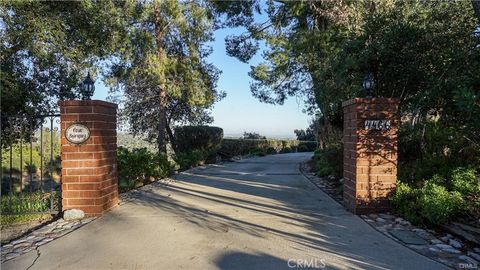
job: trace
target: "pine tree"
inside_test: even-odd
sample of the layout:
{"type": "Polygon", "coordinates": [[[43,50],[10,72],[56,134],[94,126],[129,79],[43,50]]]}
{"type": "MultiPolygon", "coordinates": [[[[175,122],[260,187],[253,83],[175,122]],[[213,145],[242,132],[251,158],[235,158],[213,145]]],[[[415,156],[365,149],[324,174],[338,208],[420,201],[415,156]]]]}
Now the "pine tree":
{"type": "Polygon", "coordinates": [[[175,107],[174,104],[182,104],[184,109],[190,106],[191,111],[208,108],[223,95],[215,90],[219,72],[215,67],[204,60],[211,52],[205,44],[213,39],[214,21],[207,2],[195,1],[182,2],[176,1],[153,1],[151,2],[128,2],[124,8],[124,31],[129,35],[125,42],[125,53],[113,62],[108,81],[111,86],[123,90],[125,97],[124,111],[133,134],[146,133],[151,140],[155,137],[160,152],[166,152],[167,138],[167,129],[171,132],[168,124],[172,119],[179,118],[178,111],[170,111],[170,116],[167,109],[175,107]]]}

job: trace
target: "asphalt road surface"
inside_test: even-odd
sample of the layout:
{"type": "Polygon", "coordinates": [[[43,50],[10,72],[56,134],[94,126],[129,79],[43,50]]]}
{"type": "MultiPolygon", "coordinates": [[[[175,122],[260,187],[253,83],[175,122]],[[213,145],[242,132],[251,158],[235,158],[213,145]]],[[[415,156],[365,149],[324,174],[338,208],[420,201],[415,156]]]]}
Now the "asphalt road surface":
{"type": "Polygon", "coordinates": [[[193,169],[175,176],[171,181],[153,184],[133,193],[135,199],[118,207],[102,217],[71,233],[40,247],[37,252],[33,251],[2,264],[0,269],[163,269],[260,269],[264,270],[295,269],[448,269],[442,265],[418,254],[376,231],[358,217],[350,213],[307,180],[298,170],[299,163],[310,158],[312,153],[292,153],[275,155],[193,169]]]}

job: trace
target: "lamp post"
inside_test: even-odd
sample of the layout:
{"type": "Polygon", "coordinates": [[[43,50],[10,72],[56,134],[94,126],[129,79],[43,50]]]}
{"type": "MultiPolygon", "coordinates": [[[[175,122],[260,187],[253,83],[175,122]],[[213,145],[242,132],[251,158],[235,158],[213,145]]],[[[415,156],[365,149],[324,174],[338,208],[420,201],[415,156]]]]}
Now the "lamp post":
{"type": "Polygon", "coordinates": [[[92,97],[95,89],[94,82],[90,75],[90,72],[88,72],[88,74],[84,80],[81,85],[83,97],[83,99],[88,100],[92,97]]]}
{"type": "Polygon", "coordinates": [[[375,85],[373,77],[373,75],[370,71],[364,78],[363,83],[363,87],[366,94],[366,98],[367,98],[371,99],[373,96],[373,90],[375,85]]]}

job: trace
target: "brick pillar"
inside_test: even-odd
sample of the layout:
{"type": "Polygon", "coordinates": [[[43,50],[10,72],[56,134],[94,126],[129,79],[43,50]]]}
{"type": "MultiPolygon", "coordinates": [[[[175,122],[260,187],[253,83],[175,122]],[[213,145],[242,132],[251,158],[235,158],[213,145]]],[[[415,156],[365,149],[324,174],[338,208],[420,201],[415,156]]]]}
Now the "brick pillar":
{"type": "Polygon", "coordinates": [[[61,121],[62,195],[62,210],[73,209],[83,210],[87,216],[98,216],[118,204],[118,191],[116,129],[116,119],[117,105],[103,101],[93,100],[73,100],[69,101],[60,101],[61,121]],[[90,137],[86,142],[77,145],[70,142],[65,138],[66,129],[71,125],[76,123],[82,124],[90,128],[90,137]]]}
{"type": "Polygon", "coordinates": [[[369,99],[361,98],[357,98],[343,102],[344,116],[344,132],[343,136],[344,146],[344,190],[343,194],[345,206],[353,213],[360,214],[387,211],[390,207],[388,200],[389,194],[395,189],[397,174],[397,135],[399,120],[397,112],[399,103],[398,99],[378,98],[369,99]]]}

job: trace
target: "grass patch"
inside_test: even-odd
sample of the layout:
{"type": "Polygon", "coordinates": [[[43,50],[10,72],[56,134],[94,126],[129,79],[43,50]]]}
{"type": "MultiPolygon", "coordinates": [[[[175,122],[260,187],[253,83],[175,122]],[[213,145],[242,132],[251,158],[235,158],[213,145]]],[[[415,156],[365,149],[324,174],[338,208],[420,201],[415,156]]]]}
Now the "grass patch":
{"type": "Polygon", "coordinates": [[[0,208],[2,215],[5,214],[19,215],[23,215],[31,213],[46,212],[50,210],[51,204],[51,200],[53,200],[53,206],[58,207],[61,196],[60,192],[55,191],[48,193],[43,192],[27,193],[13,193],[2,195],[0,201],[0,208]]]}
{"type": "Polygon", "coordinates": [[[0,224],[2,228],[7,227],[21,223],[31,222],[34,221],[36,222],[44,220],[48,220],[52,219],[52,215],[50,214],[28,214],[24,215],[0,215],[0,224]]]}

